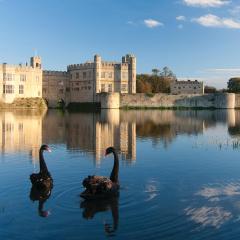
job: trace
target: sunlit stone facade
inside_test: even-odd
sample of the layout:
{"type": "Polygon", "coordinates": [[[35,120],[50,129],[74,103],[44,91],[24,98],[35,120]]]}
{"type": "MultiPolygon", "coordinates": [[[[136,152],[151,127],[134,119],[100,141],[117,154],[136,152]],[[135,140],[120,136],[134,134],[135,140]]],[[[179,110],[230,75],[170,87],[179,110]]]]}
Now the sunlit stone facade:
{"type": "Polygon", "coordinates": [[[66,71],[61,72],[57,71],[43,71],[43,96],[52,106],[56,105],[59,101],[63,100],[67,103],[74,102],[95,102],[98,100],[96,94],[104,92],[111,93],[136,93],[136,58],[132,55],[128,54],[123,57],[121,62],[109,62],[103,61],[99,55],[94,55],[94,60],[81,64],[73,64],[68,66],[66,71]]]}
{"type": "Polygon", "coordinates": [[[4,103],[11,103],[17,98],[33,98],[37,97],[42,98],[42,73],[41,58],[37,56],[31,57],[30,61],[30,65],[27,64],[23,65],[22,64],[16,65],[10,65],[6,63],[0,64],[0,101],[4,103]]]}
{"type": "Polygon", "coordinates": [[[196,80],[194,81],[189,80],[185,81],[176,81],[178,80],[171,82],[170,86],[170,90],[171,94],[204,94],[204,86],[203,82],[200,82],[196,80]]]}

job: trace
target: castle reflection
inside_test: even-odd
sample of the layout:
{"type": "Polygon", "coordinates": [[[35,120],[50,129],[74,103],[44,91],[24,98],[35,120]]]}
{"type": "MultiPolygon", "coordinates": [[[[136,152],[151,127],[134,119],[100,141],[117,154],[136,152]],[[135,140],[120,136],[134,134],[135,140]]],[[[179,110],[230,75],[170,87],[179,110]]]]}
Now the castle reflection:
{"type": "Polygon", "coordinates": [[[30,158],[34,160],[38,159],[38,153],[39,147],[42,142],[42,120],[45,113],[44,111],[39,111],[23,110],[19,111],[15,110],[16,111],[5,111],[0,112],[0,134],[1,132],[0,142],[1,150],[2,154],[7,153],[12,153],[23,151],[29,152],[30,158]]]}
{"type": "Polygon", "coordinates": [[[2,154],[7,153],[24,151],[28,151],[33,162],[38,159],[38,148],[42,143],[53,144],[61,144],[66,145],[67,149],[73,151],[79,150],[94,156],[94,159],[99,162],[105,150],[108,146],[114,146],[121,154],[122,159],[130,163],[136,160],[136,137],[150,139],[156,144],[162,141],[166,146],[171,143],[176,136],[185,134],[190,135],[202,134],[205,129],[214,127],[218,124],[228,124],[228,131],[231,136],[240,136],[240,111],[235,110],[195,111],[173,111],[169,110],[163,111],[149,110],[141,111],[137,110],[125,111],[117,110],[103,110],[98,113],[73,113],[50,110],[46,112],[26,111],[4,111],[0,112],[0,144],[2,154]]]}
{"type": "Polygon", "coordinates": [[[93,155],[96,161],[98,162],[104,154],[105,149],[110,146],[114,146],[121,154],[122,159],[129,161],[135,161],[136,157],[136,126],[135,122],[120,121],[120,111],[116,109],[114,110],[102,110],[101,113],[66,113],[60,117],[59,112],[53,111],[49,111],[46,115],[43,122],[43,141],[49,144],[54,143],[65,143],[68,150],[80,150],[93,155]]]}

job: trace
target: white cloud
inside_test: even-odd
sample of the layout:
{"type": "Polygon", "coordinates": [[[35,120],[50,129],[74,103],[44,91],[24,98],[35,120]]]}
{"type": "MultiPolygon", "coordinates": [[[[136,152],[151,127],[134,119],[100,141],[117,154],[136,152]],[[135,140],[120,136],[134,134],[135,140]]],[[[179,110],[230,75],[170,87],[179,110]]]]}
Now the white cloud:
{"type": "Polygon", "coordinates": [[[196,22],[201,25],[207,27],[212,27],[225,28],[240,29],[240,22],[235,20],[231,18],[221,18],[215,15],[209,14],[202,16],[201,17],[192,19],[193,22],[196,22]]]}
{"type": "Polygon", "coordinates": [[[178,21],[186,21],[186,17],[181,15],[179,16],[177,16],[176,19],[178,21]]]}
{"type": "Polygon", "coordinates": [[[183,0],[183,3],[187,5],[187,6],[198,7],[220,7],[224,5],[226,5],[230,3],[230,1],[226,0],[183,0]]]}
{"type": "Polygon", "coordinates": [[[145,26],[147,26],[149,28],[153,28],[161,26],[165,25],[164,24],[156,20],[152,19],[145,19],[144,22],[145,26]]]}

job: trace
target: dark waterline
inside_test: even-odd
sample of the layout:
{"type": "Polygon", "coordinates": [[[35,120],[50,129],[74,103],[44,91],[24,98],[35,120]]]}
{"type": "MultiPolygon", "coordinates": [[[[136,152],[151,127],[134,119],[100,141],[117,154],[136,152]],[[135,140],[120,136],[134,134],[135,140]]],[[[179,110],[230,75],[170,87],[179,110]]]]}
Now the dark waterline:
{"type": "Polygon", "coordinates": [[[230,110],[201,111],[139,110],[124,111],[116,110],[106,110],[99,113],[70,113],[51,110],[45,113],[17,111],[11,112],[0,112],[0,143],[1,148],[0,165],[0,239],[7,239],[137,239],[239,239],[240,227],[240,111],[230,110]],[[80,181],[90,174],[109,176],[113,163],[112,156],[103,158],[105,148],[112,145],[118,150],[120,159],[120,170],[119,177],[121,185],[120,196],[112,199],[89,202],[84,201],[79,195],[83,189],[80,181]],[[43,201],[35,200],[31,192],[30,174],[38,171],[38,148],[43,143],[47,143],[53,150],[51,154],[45,153],[45,159],[54,181],[54,186],[49,196],[43,201]]]}

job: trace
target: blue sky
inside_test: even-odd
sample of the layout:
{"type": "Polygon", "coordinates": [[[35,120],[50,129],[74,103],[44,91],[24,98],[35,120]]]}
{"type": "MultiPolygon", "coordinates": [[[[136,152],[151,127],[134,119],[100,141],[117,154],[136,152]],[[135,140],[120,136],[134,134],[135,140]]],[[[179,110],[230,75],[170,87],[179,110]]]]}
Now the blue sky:
{"type": "Polygon", "coordinates": [[[65,70],[67,65],[73,63],[80,63],[92,59],[94,54],[98,53],[106,60],[120,60],[122,55],[132,53],[136,55],[138,64],[138,73],[150,73],[152,68],[169,66],[179,78],[196,78],[204,80],[208,85],[214,85],[218,87],[225,87],[230,76],[240,76],[240,0],[129,0],[41,0],[37,1],[27,0],[0,0],[0,26],[1,30],[0,47],[0,62],[17,63],[24,62],[36,52],[42,57],[44,69],[55,70],[65,70]]]}

